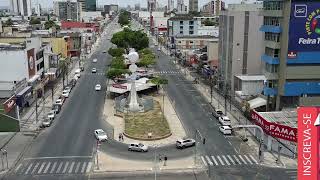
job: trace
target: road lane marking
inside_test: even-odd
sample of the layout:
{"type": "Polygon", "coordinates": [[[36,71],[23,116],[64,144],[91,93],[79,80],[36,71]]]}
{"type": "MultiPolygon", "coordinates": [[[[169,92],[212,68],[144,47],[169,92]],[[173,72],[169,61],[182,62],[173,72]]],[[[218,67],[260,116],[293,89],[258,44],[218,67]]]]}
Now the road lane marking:
{"type": "Polygon", "coordinates": [[[86,170],[86,173],[89,173],[91,169],[92,163],[93,162],[89,162],[86,170]]]}
{"type": "Polygon", "coordinates": [[[40,167],[37,173],[38,174],[40,174],[46,163],[47,162],[43,162],[40,167]]]}
{"type": "Polygon", "coordinates": [[[240,166],[242,164],[239,159],[238,159],[236,155],[233,155],[233,156],[240,166]]]}
{"type": "Polygon", "coordinates": [[[209,166],[208,165],[203,156],[201,156],[201,158],[205,166],[209,166]]]}
{"type": "Polygon", "coordinates": [[[213,160],[216,166],[217,164],[218,166],[218,163],[214,156],[211,156],[211,157],[213,160]]]}
{"type": "Polygon", "coordinates": [[[22,163],[21,163],[16,167],[15,172],[19,172],[17,171],[22,167],[22,163]]]}
{"type": "Polygon", "coordinates": [[[68,173],[72,173],[72,171],[75,163],[74,160],[71,164],[70,168],[68,172],[68,173]]]}
{"type": "Polygon", "coordinates": [[[60,162],[60,163],[56,172],[57,173],[59,173],[62,167],[64,162],[60,162]]]}
{"type": "Polygon", "coordinates": [[[212,166],[213,164],[209,157],[207,156],[205,156],[209,164],[212,166]]]}
{"type": "Polygon", "coordinates": [[[231,165],[227,159],[223,154],[222,156],[224,160],[225,160],[228,165],[231,165]]]}
{"type": "Polygon", "coordinates": [[[257,160],[251,155],[248,156],[253,160],[255,164],[258,164],[257,160]]]}
{"type": "Polygon", "coordinates": [[[40,164],[41,163],[36,163],[36,164],[31,172],[32,175],[36,170],[40,164]]]}
{"type": "Polygon", "coordinates": [[[82,166],[81,173],[85,173],[84,172],[87,162],[84,162],[82,166]]]}
{"type": "Polygon", "coordinates": [[[225,165],[221,158],[219,157],[221,156],[217,156],[218,159],[222,165],[225,165]]]}
{"type": "Polygon", "coordinates": [[[236,165],[235,161],[234,161],[230,155],[227,155],[228,159],[232,162],[232,164],[236,165]]]}
{"type": "Polygon", "coordinates": [[[30,158],[24,158],[24,160],[34,160],[49,159],[60,159],[75,158],[92,158],[92,156],[56,156],[54,157],[44,157],[30,158]]]}
{"type": "Polygon", "coordinates": [[[29,174],[28,173],[30,170],[33,164],[34,163],[30,163],[26,171],[25,170],[25,174],[29,174]]]}
{"type": "Polygon", "coordinates": [[[52,171],[54,171],[57,164],[57,162],[54,162],[50,172],[49,171],[50,174],[54,172],[52,171]]]}
{"type": "Polygon", "coordinates": [[[251,160],[245,155],[242,156],[246,157],[244,158],[248,160],[247,161],[251,164],[253,164],[251,160]]]}
{"type": "Polygon", "coordinates": [[[69,163],[68,160],[65,164],[64,168],[62,172],[62,173],[66,173],[67,168],[68,168],[69,163]]]}
{"type": "Polygon", "coordinates": [[[244,164],[248,164],[247,163],[243,158],[241,155],[238,155],[240,159],[241,159],[244,164]]]}
{"type": "Polygon", "coordinates": [[[47,168],[45,168],[43,173],[47,173],[48,170],[51,164],[51,162],[48,162],[47,166],[45,167],[47,168]]]}
{"type": "Polygon", "coordinates": [[[79,169],[81,162],[78,162],[75,169],[75,173],[77,173],[79,169]]]}

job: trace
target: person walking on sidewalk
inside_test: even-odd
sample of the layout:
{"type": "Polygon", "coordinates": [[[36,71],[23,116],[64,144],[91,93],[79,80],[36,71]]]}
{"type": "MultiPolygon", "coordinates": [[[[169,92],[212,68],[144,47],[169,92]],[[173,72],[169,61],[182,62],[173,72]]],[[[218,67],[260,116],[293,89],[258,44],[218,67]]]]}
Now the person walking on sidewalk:
{"type": "Polygon", "coordinates": [[[123,134],[119,133],[119,137],[118,135],[119,139],[120,142],[121,140],[121,135],[123,134]]]}

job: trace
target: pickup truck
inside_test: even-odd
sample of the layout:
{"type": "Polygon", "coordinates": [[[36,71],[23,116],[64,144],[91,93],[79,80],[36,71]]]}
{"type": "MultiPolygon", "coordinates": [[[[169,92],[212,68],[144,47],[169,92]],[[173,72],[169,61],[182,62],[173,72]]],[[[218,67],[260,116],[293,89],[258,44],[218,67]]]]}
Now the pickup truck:
{"type": "Polygon", "coordinates": [[[219,118],[219,117],[223,116],[223,111],[220,109],[215,109],[212,113],[212,114],[215,118],[219,118]]]}

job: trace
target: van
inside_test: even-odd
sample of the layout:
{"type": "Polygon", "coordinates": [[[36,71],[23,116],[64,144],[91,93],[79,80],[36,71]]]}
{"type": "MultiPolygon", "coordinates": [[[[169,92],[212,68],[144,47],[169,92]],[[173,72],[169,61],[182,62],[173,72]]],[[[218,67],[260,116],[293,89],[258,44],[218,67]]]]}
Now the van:
{"type": "Polygon", "coordinates": [[[231,126],[231,122],[229,118],[226,116],[222,116],[218,118],[220,123],[224,126],[231,126]]]}
{"type": "Polygon", "coordinates": [[[76,69],[75,72],[75,77],[76,75],[79,79],[80,78],[80,74],[81,70],[80,68],[78,69],[76,69]]]}

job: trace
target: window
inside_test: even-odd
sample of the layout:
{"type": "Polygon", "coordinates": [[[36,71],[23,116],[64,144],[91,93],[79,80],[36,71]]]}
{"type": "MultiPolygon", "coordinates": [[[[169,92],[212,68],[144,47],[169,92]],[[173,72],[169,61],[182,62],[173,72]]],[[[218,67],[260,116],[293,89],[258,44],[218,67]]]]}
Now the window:
{"type": "Polygon", "coordinates": [[[183,25],[183,21],[180,21],[180,25],[183,25]]]}
{"type": "Polygon", "coordinates": [[[194,31],[189,31],[189,34],[194,34],[194,31]]]}
{"type": "Polygon", "coordinates": [[[36,60],[38,60],[42,58],[43,58],[43,50],[36,53],[36,60]]]}
{"type": "Polygon", "coordinates": [[[189,29],[192,30],[194,29],[194,26],[189,26],[189,29]]]}
{"type": "Polygon", "coordinates": [[[193,41],[191,41],[188,43],[193,44],[193,41]]]}
{"type": "Polygon", "coordinates": [[[194,25],[194,21],[189,21],[189,25],[194,25]]]}
{"type": "Polygon", "coordinates": [[[280,26],[280,22],[279,18],[275,17],[264,17],[264,25],[265,25],[280,26]]]}
{"type": "Polygon", "coordinates": [[[271,88],[275,88],[278,87],[278,81],[276,80],[268,80],[267,83],[267,87],[271,88]]]}
{"type": "Polygon", "coordinates": [[[278,71],[278,65],[271,64],[265,63],[265,70],[270,73],[277,73],[278,71]]]}
{"type": "Polygon", "coordinates": [[[183,30],[183,26],[180,26],[180,30],[183,30]]]}
{"type": "Polygon", "coordinates": [[[279,1],[264,1],[263,4],[263,9],[266,10],[282,10],[283,8],[283,2],[279,1]]]}
{"type": "Polygon", "coordinates": [[[180,31],[180,34],[183,34],[183,31],[180,31]]]}
{"type": "Polygon", "coordinates": [[[280,42],[280,34],[276,33],[266,32],[265,35],[265,40],[269,41],[280,42]]]}
{"type": "Polygon", "coordinates": [[[179,45],[181,42],[182,41],[178,41],[179,45]]]}
{"type": "Polygon", "coordinates": [[[265,54],[272,57],[279,57],[280,50],[278,49],[274,49],[266,47],[265,50],[265,54]]]}

